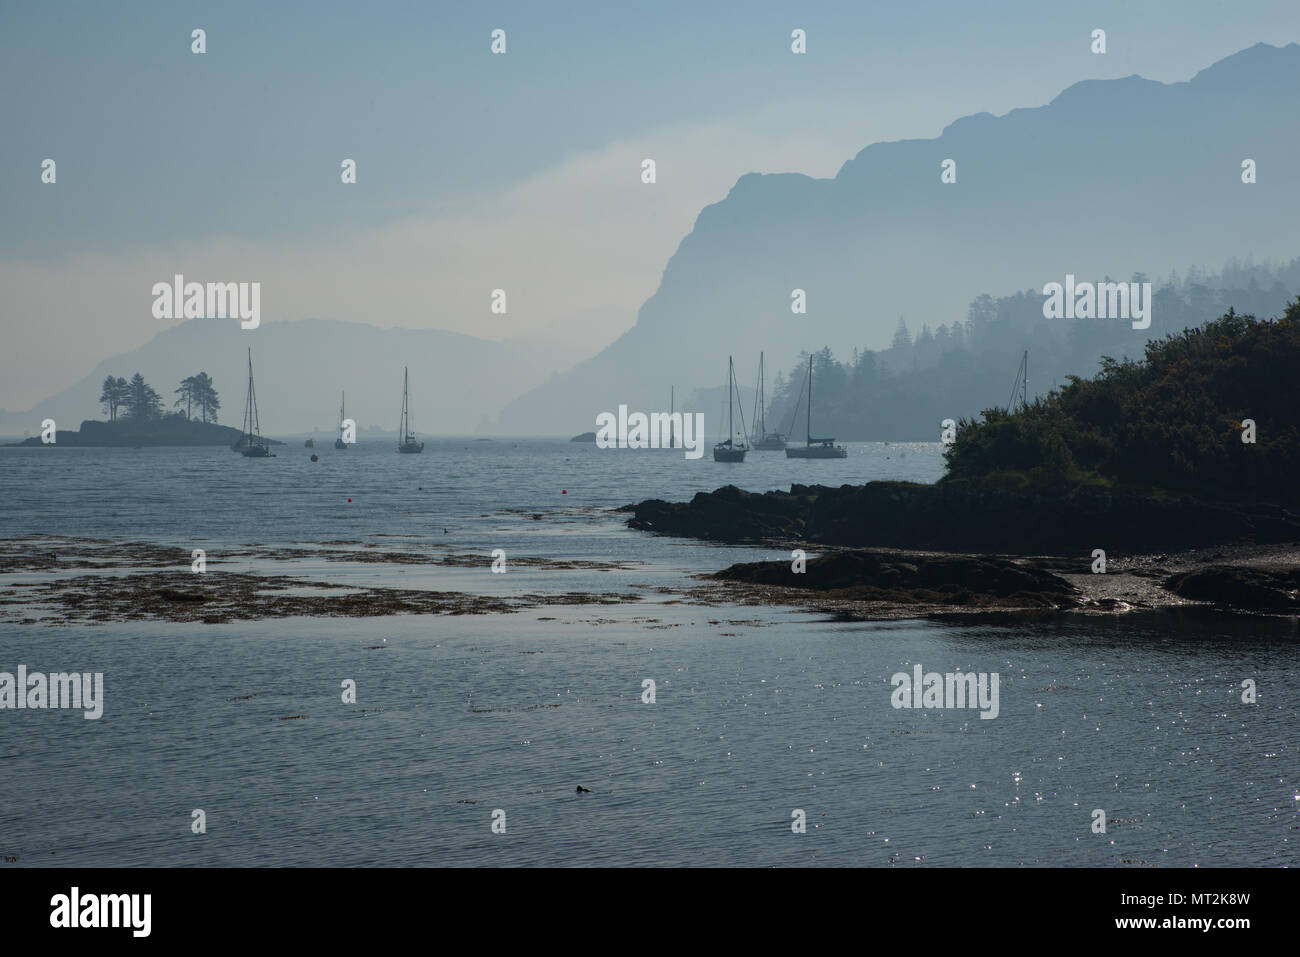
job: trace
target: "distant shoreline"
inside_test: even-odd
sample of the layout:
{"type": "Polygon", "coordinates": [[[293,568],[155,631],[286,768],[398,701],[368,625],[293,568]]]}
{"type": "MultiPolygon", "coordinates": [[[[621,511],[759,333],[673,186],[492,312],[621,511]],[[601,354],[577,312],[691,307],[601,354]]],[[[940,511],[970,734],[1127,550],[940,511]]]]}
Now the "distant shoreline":
{"type": "MultiPolygon", "coordinates": [[[[421,433],[421,439],[437,443],[470,442],[528,442],[568,444],[572,441],[569,436],[561,434],[515,435],[498,435],[421,433]]],[[[155,447],[214,447],[223,444],[227,447],[240,437],[239,429],[232,429],[233,438],[226,442],[198,443],[148,443],[65,441],[65,436],[78,436],[78,431],[62,430],[57,431],[57,445],[87,448],[128,447],[145,444],[155,447]]],[[[271,445],[300,446],[305,439],[315,439],[318,450],[331,446],[337,433],[333,431],[304,430],[300,432],[279,432],[286,439],[265,438],[271,445]]],[[[0,448],[28,448],[42,446],[39,436],[16,434],[0,434],[0,448]]],[[[397,432],[358,432],[355,446],[376,443],[396,443],[397,432]]]]}

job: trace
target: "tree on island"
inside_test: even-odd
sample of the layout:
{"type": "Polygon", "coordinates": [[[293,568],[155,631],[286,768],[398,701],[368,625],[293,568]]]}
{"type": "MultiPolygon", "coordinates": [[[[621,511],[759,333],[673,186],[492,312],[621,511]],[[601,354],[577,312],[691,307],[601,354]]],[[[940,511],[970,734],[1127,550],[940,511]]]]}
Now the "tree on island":
{"type": "Polygon", "coordinates": [[[200,411],[203,422],[207,423],[211,415],[211,421],[215,423],[220,405],[218,394],[213,386],[213,380],[203,371],[197,374],[183,379],[175,392],[179,397],[174,404],[175,407],[185,405],[185,418],[189,420],[195,407],[200,411]]]}
{"type": "Polygon", "coordinates": [[[185,416],[187,420],[191,418],[192,408],[195,392],[195,376],[190,376],[181,380],[179,388],[174,391],[178,397],[172,406],[176,408],[185,405],[185,416]]]}
{"type": "Polygon", "coordinates": [[[199,408],[203,422],[207,423],[210,419],[212,423],[217,423],[217,414],[220,408],[219,396],[213,385],[213,379],[202,371],[195,376],[195,402],[199,408]]]}
{"type": "Polygon", "coordinates": [[[129,387],[125,378],[108,376],[104,381],[100,398],[101,405],[110,417],[110,421],[116,421],[118,408],[126,402],[129,387]]]}
{"type": "Polygon", "coordinates": [[[126,417],[139,421],[155,420],[162,417],[162,402],[158,393],[146,383],[141,374],[137,371],[128,384],[127,394],[123,402],[126,417]]]}

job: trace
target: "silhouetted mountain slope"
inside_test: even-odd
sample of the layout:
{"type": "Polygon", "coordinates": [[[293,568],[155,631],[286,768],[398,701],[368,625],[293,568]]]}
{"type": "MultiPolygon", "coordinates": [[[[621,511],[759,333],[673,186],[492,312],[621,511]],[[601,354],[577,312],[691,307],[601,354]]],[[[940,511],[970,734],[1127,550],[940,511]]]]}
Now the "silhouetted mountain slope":
{"type": "MultiPolygon", "coordinates": [[[[832,181],[793,174],[742,176],[724,200],[703,210],[665,269],[659,288],[641,309],[635,326],[596,357],[510,403],[500,421],[504,430],[576,431],[592,425],[596,414],[626,403],[634,408],[659,409],[670,382],[683,394],[724,381],[728,353],[738,356],[738,379],[749,381],[760,349],[781,360],[822,344],[845,356],[852,347],[884,348],[903,314],[914,329],[965,320],[969,301],[980,292],[1041,287],[1072,272],[1082,280],[1163,274],[1191,263],[1220,263],[1239,256],[1289,258],[1295,253],[1294,210],[1300,207],[1300,172],[1292,163],[1300,148],[1300,45],[1278,48],[1260,44],[1217,63],[1183,83],[1165,84],[1136,77],[1075,83],[1046,106],[959,118],[934,139],[876,143],[849,160],[832,181]],[[1257,163],[1258,183],[1242,184],[1240,163],[1248,157],[1257,163]],[[941,162],[949,157],[957,163],[957,183],[940,183],[941,162]],[[807,315],[791,314],[793,289],[807,291],[807,315]]],[[[1136,352],[1147,338],[1173,331],[1156,311],[1150,329],[1129,331],[1136,352]]]]}

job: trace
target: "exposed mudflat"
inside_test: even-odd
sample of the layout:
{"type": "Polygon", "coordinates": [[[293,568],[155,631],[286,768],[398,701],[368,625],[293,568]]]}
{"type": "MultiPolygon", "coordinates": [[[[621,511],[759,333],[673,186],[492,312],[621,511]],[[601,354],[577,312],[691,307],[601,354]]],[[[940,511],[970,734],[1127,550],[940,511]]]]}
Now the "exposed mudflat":
{"type": "MultiPolygon", "coordinates": [[[[290,547],[223,548],[205,557],[206,571],[193,571],[189,550],[145,541],[117,542],[102,539],[42,538],[0,541],[0,619],[28,624],[100,623],[150,620],[209,623],[291,617],[370,617],[412,614],[452,615],[506,613],[545,606],[622,604],[641,600],[641,595],[576,592],[485,595],[468,592],[337,582],[315,570],[321,562],[360,565],[423,565],[491,568],[492,555],[446,549],[436,553],[383,549],[371,543],[341,541],[290,547]]],[[[511,565],[560,569],[627,569],[637,563],[560,560],[520,556],[508,559],[511,565]]]]}
{"type": "MultiPolygon", "coordinates": [[[[788,561],[744,563],[676,585],[632,585],[613,590],[485,594],[344,580],[350,569],[418,565],[489,569],[491,555],[453,548],[405,550],[355,540],[213,550],[204,573],[193,572],[187,549],[151,542],[45,537],[0,541],[0,621],[50,625],[137,621],[222,622],[293,617],[363,617],[510,613],[547,606],[609,606],[635,602],[719,606],[786,606],[848,620],[892,620],[953,617],[1103,615],[1184,607],[1212,608],[1240,614],[1297,617],[1300,613],[1300,545],[1235,545],[1160,554],[1110,556],[1105,573],[1093,573],[1091,556],[991,556],[932,551],[869,549],[824,549],[797,575],[788,561]]],[[[510,565],[554,569],[635,570],[639,563],[510,556],[510,565]]],[[[646,618],[646,628],[672,627],[646,618]]]]}
{"type": "MultiPolygon", "coordinates": [[[[0,575],[16,572],[89,569],[166,568],[189,571],[192,550],[148,541],[117,541],[95,538],[33,537],[0,540],[0,575]]],[[[297,542],[285,547],[245,546],[236,549],[224,548],[206,555],[206,564],[211,567],[235,563],[307,560],[335,562],[468,567],[489,567],[493,559],[490,554],[428,545],[422,551],[387,548],[376,542],[333,540],[317,543],[297,542]]],[[[510,564],[564,570],[581,569],[631,569],[639,562],[560,560],[525,556],[510,557],[510,564]]],[[[194,548],[203,548],[205,543],[196,540],[194,548]]]]}

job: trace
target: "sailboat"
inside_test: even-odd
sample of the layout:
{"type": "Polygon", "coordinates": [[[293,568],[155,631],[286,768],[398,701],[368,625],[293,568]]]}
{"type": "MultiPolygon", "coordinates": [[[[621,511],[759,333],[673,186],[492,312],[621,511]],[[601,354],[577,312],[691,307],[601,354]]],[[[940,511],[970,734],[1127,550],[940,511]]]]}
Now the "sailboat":
{"type": "Polygon", "coordinates": [[[1027,360],[1028,353],[1025,349],[1020,365],[1018,368],[1016,378],[1011,397],[1007,406],[1007,415],[1018,411],[1022,411],[1028,407],[1027,398],[1027,360]]]}
{"type": "Polygon", "coordinates": [[[669,425],[670,433],[668,447],[672,448],[676,447],[675,429],[673,423],[673,415],[675,411],[675,386],[670,386],[670,404],[669,425]]]}
{"type": "Polygon", "coordinates": [[[247,457],[272,457],[266,440],[261,437],[256,404],[250,346],[248,353],[249,378],[241,437],[231,448],[247,457]]]}
{"type": "Polygon", "coordinates": [[[401,453],[421,453],[425,443],[416,441],[409,428],[408,393],[408,375],[407,370],[404,366],[404,384],[401,417],[399,428],[399,443],[396,450],[401,453]]]}
{"type": "Polygon", "coordinates": [[[779,432],[767,432],[765,418],[764,359],[763,353],[760,351],[760,364],[757,403],[757,429],[751,442],[751,447],[756,450],[780,450],[786,448],[785,436],[779,432]]]}
{"type": "Polygon", "coordinates": [[[737,444],[733,442],[735,433],[732,424],[732,416],[733,400],[735,392],[734,369],[733,359],[729,356],[728,401],[728,438],[714,446],[713,457],[715,462],[743,462],[747,449],[743,442],[737,444]]]}
{"type": "Polygon", "coordinates": [[[334,449],[346,449],[350,446],[344,441],[343,434],[343,422],[345,419],[345,393],[341,393],[340,423],[339,430],[339,434],[334,443],[334,449]]]}
{"type": "Polygon", "coordinates": [[[820,459],[847,458],[847,450],[842,446],[836,446],[834,437],[824,438],[816,438],[811,435],[812,378],[813,364],[813,357],[809,355],[808,384],[807,434],[805,447],[786,447],[786,458],[815,458],[820,459]]]}

